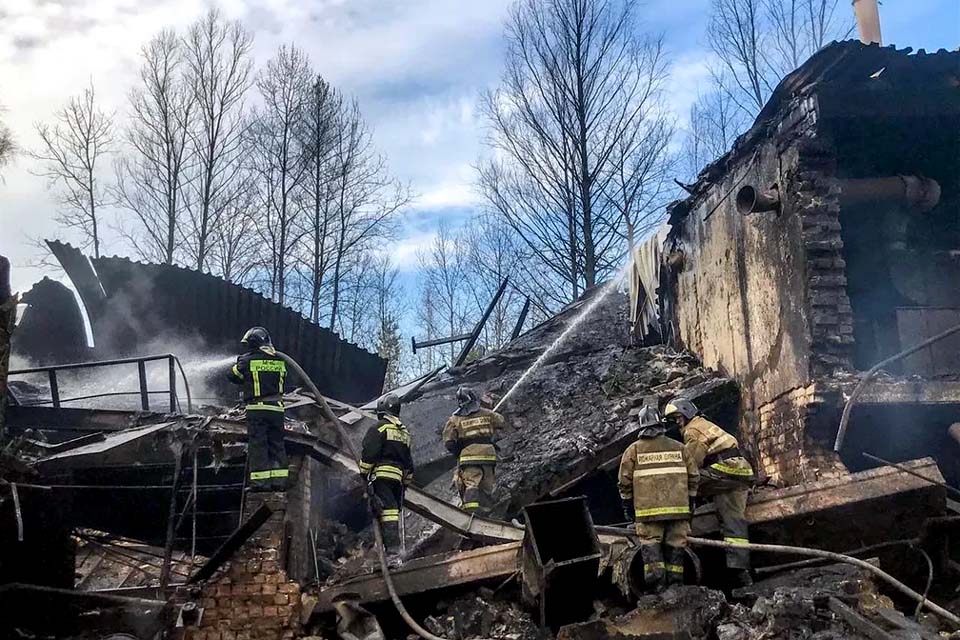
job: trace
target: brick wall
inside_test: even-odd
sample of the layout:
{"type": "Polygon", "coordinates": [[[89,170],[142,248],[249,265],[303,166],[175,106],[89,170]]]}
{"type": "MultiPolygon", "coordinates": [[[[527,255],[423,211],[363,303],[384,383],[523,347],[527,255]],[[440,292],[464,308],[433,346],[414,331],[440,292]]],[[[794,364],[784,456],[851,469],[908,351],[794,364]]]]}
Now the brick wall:
{"type": "Polygon", "coordinates": [[[287,545],[287,522],[288,500],[285,493],[253,493],[247,495],[245,513],[251,514],[265,502],[273,511],[271,517],[241,548],[224,568],[202,588],[200,605],[204,610],[200,627],[187,629],[181,637],[185,640],[287,640],[295,637],[300,629],[300,584],[289,577],[284,567],[284,558],[287,545]]]}
{"type": "Polygon", "coordinates": [[[839,187],[834,177],[836,161],[832,150],[826,144],[815,139],[802,138],[797,140],[792,150],[795,155],[794,170],[786,176],[787,193],[791,194],[791,207],[801,218],[805,259],[809,324],[811,335],[811,380],[842,370],[852,368],[853,323],[851,306],[846,290],[846,265],[842,256],[843,242],[841,237],[839,187]]]}
{"type": "Polygon", "coordinates": [[[758,470],[775,484],[784,486],[846,475],[847,470],[836,453],[831,450],[832,442],[819,435],[819,430],[810,427],[824,409],[832,413],[832,394],[827,394],[814,383],[793,390],[760,407],[759,411],[760,419],[759,432],[753,436],[756,447],[758,470]]]}

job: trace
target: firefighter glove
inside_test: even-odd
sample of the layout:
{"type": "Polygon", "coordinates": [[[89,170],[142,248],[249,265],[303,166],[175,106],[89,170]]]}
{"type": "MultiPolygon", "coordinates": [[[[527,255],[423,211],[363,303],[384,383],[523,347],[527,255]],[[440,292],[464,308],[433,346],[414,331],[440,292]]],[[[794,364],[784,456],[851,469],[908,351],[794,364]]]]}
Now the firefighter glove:
{"type": "Polygon", "coordinates": [[[633,500],[621,499],[622,506],[623,512],[627,522],[633,522],[635,519],[633,500]]]}

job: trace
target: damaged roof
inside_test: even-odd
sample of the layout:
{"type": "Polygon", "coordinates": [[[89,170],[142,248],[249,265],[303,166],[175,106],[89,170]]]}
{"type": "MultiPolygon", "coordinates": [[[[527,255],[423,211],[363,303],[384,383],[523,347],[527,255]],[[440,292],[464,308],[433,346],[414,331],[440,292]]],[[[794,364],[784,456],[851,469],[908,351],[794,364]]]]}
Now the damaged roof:
{"type": "MultiPolygon", "coordinates": [[[[688,186],[689,197],[671,203],[668,207],[669,220],[671,224],[683,219],[706,194],[711,186],[723,177],[735,164],[754,150],[762,142],[775,137],[782,118],[793,100],[815,94],[819,95],[834,91],[843,95],[860,88],[874,88],[883,93],[893,89],[908,96],[945,91],[957,99],[950,101],[933,101],[944,110],[960,110],[960,50],[941,49],[932,54],[922,49],[913,54],[913,48],[898,49],[894,46],[867,45],[855,40],[830,43],[814,54],[779,83],[749,129],[736,139],[730,151],[703,168],[694,184],[688,186]]],[[[858,102],[848,108],[864,109],[866,104],[858,102]]],[[[872,106],[883,101],[879,99],[872,106]]]]}

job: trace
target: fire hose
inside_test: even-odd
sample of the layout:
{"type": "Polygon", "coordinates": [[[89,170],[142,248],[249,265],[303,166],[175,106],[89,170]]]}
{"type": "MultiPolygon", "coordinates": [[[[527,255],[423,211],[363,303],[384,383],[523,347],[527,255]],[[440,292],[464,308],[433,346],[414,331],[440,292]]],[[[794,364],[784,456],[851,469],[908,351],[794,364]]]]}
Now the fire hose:
{"type": "MultiPolygon", "coordinates": [[[[379,520],[373,510],[372,504],[368,501],[368,509],[372,519],[376,549],[382,575],[393,603],[397,611],[412,631],[425,640],[446,640],[427,631],[412,618],[400,599],[389,571],[383,540],[383,536],[379,520]]],[[[325,418],[333,423],[341,439],[359,466],[360,457],[353,443],[347,436],[338,417],[333,413],[325,399],[311,379],[297,362],[291,356],[277,350],[277,355],[283,359],[300,377],[305,382],[312,393],[325,418]]]]}
{"type": "Polygon", "coordinates": [[[937,615],[955,625],[960,630],[960,617],[947,610],[926,598],[881,569],[866,561],[843,554],[822,550],[802,547],[782,545],[749,543],[733,543],[696,537],[688,537],[689,543],[695,546],[711,547],[725,549],[744,549],[755,551],[816,557],[850,564],[869,571],[903,594],[924,606],[937,615]]]}

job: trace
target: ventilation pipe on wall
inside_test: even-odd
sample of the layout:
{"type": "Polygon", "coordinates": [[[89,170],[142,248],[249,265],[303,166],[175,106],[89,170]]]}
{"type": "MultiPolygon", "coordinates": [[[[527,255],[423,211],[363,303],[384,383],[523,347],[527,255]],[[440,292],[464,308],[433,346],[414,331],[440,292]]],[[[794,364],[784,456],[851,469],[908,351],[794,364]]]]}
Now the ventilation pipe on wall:
{"type": "Polygon", "coordinates": [[[778,211],[780,208],[780,199],[778,191],[776,188],[769,190],[760,190],[753,186],[747,185],[739,189],[736,196],[736,205],[737,211],[741,214],[746,214],[770,211],[778,211]]]}
{"type": "Polygon", "coordinates": [[[923,177],[902,175],[898,176],[857,179],[845,179],[840,181],[841,191],[840,197],[841,205],[858,205],[880,203],[895,203],[915,211],[924,212],[933,209],[939,202],[941,194],[940,185],[933,179],[923,177]]]}

